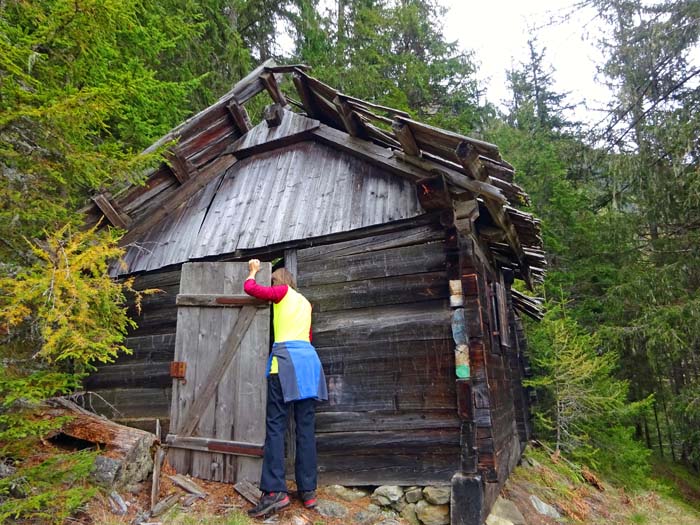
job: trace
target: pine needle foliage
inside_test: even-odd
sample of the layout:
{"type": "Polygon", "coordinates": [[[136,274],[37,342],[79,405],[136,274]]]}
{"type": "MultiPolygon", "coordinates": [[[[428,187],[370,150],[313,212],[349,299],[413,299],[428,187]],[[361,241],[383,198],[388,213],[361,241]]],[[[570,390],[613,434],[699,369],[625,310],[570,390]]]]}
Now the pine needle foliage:
{"type": "Polygon", "coordinates": [[[626,483],[638,482],[648,470],[648,451],[634,441],[633,420],[650,406],[651,399],[633,403],[628,402],[629,381],[617,379],[618,356],[612,351],[604,352],[599,334],[588,332],[567,314],[565,304],[548,304],[547,314],[541,323],[530,327],[529,340],[535,376],[523,383],[538,390],[540,402],[535,408],[536,424],[540,435],[551,440],[557,452],[562,451],[598,469],[612,473],[623,470],[629,475],[626,483]]]}
{"type": "Polygon", "coordinates": [[[65,523],[67,519],[86,502],[96,495],[97,489],[86,483],[96,455],[94,451],[80,451],[75,453],[55,455],[36,465],[24,469],[0,481],[0,523],[40,523],[50,525],[57,525],[65,523]]]}
{"type": "Polygon", "coordinates": [[[548,401],[545,405],[545,409],[538,412],[538,420],[542,427],[553,434],[556,450],[571,450],[586,443],[589,438],[589,425],[596,416],[621,411],[625,404],[627,383],[613,379],[612,375],[618,358],[613,353],[597,354],[601,342],[595,334],[586,333],[571,319],[566,317],[561,305],[550,305],[542,324],[531,332],[530,344],[533,350],[532,364],[539,372],[537,377],[527,380],[527,385],[539,389],[548,401]]]}
{"type": "MultiPolygon", "coordinates": [[[[20,268],[16,274],[0,279],[0,320],[4,325],[6,333],[11,336],[15,330],[22,334],[29,332],[35,334],[41,344],[32,357],[52,362],[69,361],[81,370],[91,370],[96,362],[105,363],[114,359],[119,352],[130,352],[121,343],[128,329],[137,326],[127,315],[125,292],[133,291],[131,279],[120,283],[109,278],[108,262],[121,256],[123,250],[117,245],[118,237],[115,231],[110,229],[98,232],[95,227],[87,231],[75,232],[68,224],[54,233],[48,235],[42,243],[29,243],[36,262],[30,266],[20,268]]],[[[143,292],[135,293],[138,300],[143,292]]]]}

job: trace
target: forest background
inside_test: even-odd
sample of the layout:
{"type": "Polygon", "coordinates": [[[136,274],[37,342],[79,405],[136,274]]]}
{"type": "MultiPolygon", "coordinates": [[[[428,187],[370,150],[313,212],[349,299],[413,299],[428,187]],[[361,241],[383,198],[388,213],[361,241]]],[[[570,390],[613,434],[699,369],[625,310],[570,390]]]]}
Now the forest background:
{"type": "MultiPolygon", "coordinates": [[[[652,454],[700,471],[700,67],[689,58],[700,37],[700,0],[581,0],[576,6],[594,9],[604,29],[598,40],[606,60],[597,66],[611,93],[610,105],[595,125],[572,121],[573,101],[553,88],[556,75],[535,35],[529,44],[529,59],[507,71],[510,96],[505,109],[484,101],[477,56],[446,40],[442,28],[445,12],[435,0],[5,0],[0,2],[0,437],[0,457],[20,464],[29,443],[47,432],[49,423],[32,417],[33,411],[46,397],[76,391],[86,371],[124,351],[122,337],[133,324],[122,307],[131,283],[113,283],[106,275],[107,262],[119,255],[119,230],[82,231],[80,209],[95,191],[141,181],[147,168],[160,160],[161,150],[145,156],[139,153],[186,117],[212,103],[258,63],[273,56],[280,63],[309,63],[315,76],[353,96],[409,111],[417,119],[497,144],[517,170],[516,180],[533,198],[528,209],[541,219],[549,266],[547,282],[539,291],[549,310],[543,322],[527,326],[539,402],[535,409],[538,436],[577,462],[584,463],[630,487],[645,483],[652,454]],[[286,50],[277,45],[283,34],[291,42],[286,50]]],[[[68,514],[90,494],[54,490],[47,479],[46,490],[22,503],[21,513],[43,512],[52,505],[68,514]]],[[[66,456],[49,465],[53,482],[79,475],[91,458],[66,456]]],[[[18,502],[1,504],[0,518],[16,513],[18,502]]],[[[41,465],[24,476],[46,479],[41,465]]],[[[0,481],[0,495],[10,493],[10,481],[0,481]]]]}

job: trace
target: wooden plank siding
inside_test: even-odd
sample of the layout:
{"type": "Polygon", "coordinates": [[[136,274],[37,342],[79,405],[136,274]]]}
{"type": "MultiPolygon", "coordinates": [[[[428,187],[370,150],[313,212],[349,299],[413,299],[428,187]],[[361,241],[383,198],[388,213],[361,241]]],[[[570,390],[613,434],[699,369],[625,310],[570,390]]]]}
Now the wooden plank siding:
{"type": "Polygon", "coordinates": [[[444,230],[438,226],[425,226],[296,251],[299,289],[314,306],[313,340],[324,367],[329,387],[329,401],[317,406],[317,436],[320,479],[322,483],[367,484],[411,484],[448,483],[458,466],[460,445],[460,427],[455,408],[454,357],[450,325],[449,291],[445,270],[444,230]]]}
{"type": "Polygon", "coordinates": [[[504,483],[518,461],[524,444],[522,437],[529,434],[518,429],[518,417],[522,422],[521,427],[527,418],[527,403],[522,394],[522,369],[518,345],[514,340],[517,336],[509,288],[504,281],[502,272],[495,273],[483,256],[483,251],[478,248],[478,241],[472,237],[473,255],[463,270],[463,285],[465,292],[465,308],[470,337],[471,385],[474,404],[475,441],[477,452],[477,470],[483,480],[483,509],[490,509],[504,483]],[[503,327],[507,330],[507,344],[503,344],[503,327]]]}

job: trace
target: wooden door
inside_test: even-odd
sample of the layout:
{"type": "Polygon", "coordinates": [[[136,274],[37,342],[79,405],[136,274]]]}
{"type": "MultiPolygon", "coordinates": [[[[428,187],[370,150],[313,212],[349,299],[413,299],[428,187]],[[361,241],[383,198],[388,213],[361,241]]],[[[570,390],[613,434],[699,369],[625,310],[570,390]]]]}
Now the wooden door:
{"type": "MultiPolygon", "coordinates": [[[[170,431],[166,440],[170,448],[168,459],[177,472],[211,480],[233,482],[245,479],[257,482],[260,475],[265,429],[266,384],[265,373],[269,350],[270,307],[244,294],[243,284],[248,272],[247,263],[220,262],[202,262],[183,264],[179,294],[177,298],[178,311],[174,361],[171,371],[173,378],[170,431]]],[[[263,263],[257,281],[266,285],[270,284],[271,264],[263,263]]]]}

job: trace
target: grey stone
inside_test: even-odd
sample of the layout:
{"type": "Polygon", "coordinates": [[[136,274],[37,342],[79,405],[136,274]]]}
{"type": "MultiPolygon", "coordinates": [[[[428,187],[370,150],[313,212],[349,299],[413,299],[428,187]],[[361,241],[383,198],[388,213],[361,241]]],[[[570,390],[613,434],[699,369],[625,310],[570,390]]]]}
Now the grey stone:
{"type": "Polygon", "coordinates": [[[3,479],[13,475],[18,470],[14,467],[8,464],[1,462],[0,463],[0,479],[3,479]]]}
{"type": "Polygon", "coordinates": [[[114,459],[103,456],[97,456],[92,467],[91,476],[96,483],[104,487],[113,487],[116,483],[120,474],[122,462],[114,459]]]}
{"type": "Polygon", "coordinates": [[[97,456],[92,468],[91,477],[95,483],[106,488],[131,492],[140,492],[141,488],[138,484],[147,478],[153,469],[153,459],[150,452],[156,439],[155,435],[142,431],[142,435],[138,438],[124,457],[120,459],[116,459],[103,456],[97,456]]]}
{"type": "Polygon", "coordinates": [[[380,521],[375,524],[376,525],[402,525],[401,523],[394,518],[388,518],[380,521]]]}
{"type": "Polygon", "coordinates": [[[449,503],[450,500],[451,488],[450,486],[428,486],[423,489],[423,495],[426,500],[430,503],[436,505],[441,505],[449,503]]]}
{"type": "Polygon", "coordinates": [[[450,513],[448,505],[433,505],[424,500],[420,500],[416,505],[416,514],[419,520],[425,525],[449,525],[450,521],[450,513]]]}
{"type": "Polygon", "coordinates": [[[405,495],[407,503],[415,503],[422,499],[422,489],[419,487],[410,487],[405,490],[405,495]]]}
{"type": "Polygon", "coordinates": [[[367,510],[363,510],[356,513],[353,517],[353,523],[360,525],[367,525],[372,524],[382,516],[379,513],[379,512],[367,510]]]}
{"type": "Polygon", "coordinates": [[[561,514],[552,506],[544,502],[535,495],[531,495],[530,500],[533,506],[537,512],[543,515],[557,519],[561,518],[561,514]]]}
{"type": "Polygon", "coordinates": [[[345,501],[351,502],[369,495],[368,491],[356,488],[350,487],[346,487],[339,485],[333,485],[326,488],[326,492],[345,501]]]}
{"type": "Polygon", "coordinates": [[[499,496],[491,509],[491,515],[499,517],[510,522],[514,525],[528,525],[524,517],[513,502],[499,496]]]}
{"type": "Polygon", "coordinates": [[[514,525],[513,522],[493,514],[490,514],[487,518],[485,522],[485,525],[514,525]]]}
{"type": "Polygon", "coordinates": [[[373,493],[371,497],[371,501],[376,504],[383,506],[388,506],[393,503],[398,501],[403,495],[403,489],[398,486],[385,485],[377,488],[373,493]]]}
{"type": "Polygon", "coordinates": [[[401,512],[399,515],[411,525],[421,525],[416,514],[416,503],[408,503],[401,512]]]}
{"type": "Polygon", "coordinates": [[[394,519],[398,517],[398,513],[390,508],[384,508],[383,507],[380,513],[382,518],[390,518],[394,519]]]}
{"type": "Polygon", "coordinates": [[[392,509],[400,513],[407,504],[407,502],[405,496],[398,500],[398,501],[394,502],[390,505],[392,509]]]}
{"type": "Polygon", "coordinates": [[[349,511],[344,505],[328,500],[322,499],[318,499],[316,509],[319,514],[325,517],[337,518],[341,518],[346,517],[349,511]]]}

